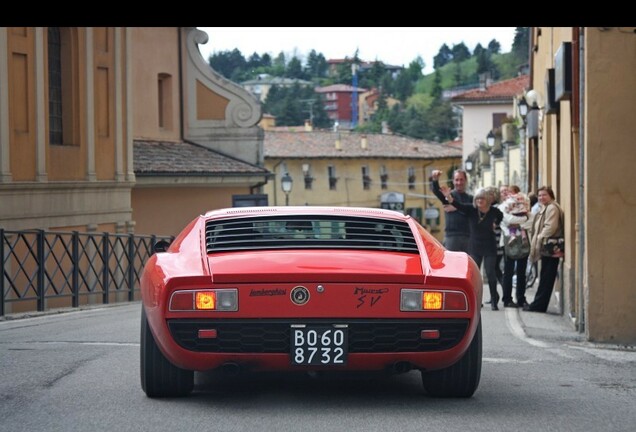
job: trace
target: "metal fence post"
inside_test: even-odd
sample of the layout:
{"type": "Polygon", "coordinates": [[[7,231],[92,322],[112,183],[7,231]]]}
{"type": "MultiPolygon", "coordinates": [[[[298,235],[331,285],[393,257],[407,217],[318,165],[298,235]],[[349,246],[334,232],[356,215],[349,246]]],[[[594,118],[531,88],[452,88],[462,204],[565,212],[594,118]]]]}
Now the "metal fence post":
{"type": "Polygon", "coordinates": [[[4,285],[5,273],[5,257],[4,252],[5,232],[3,228],[0,228],[0,259],[2,259],[2,269],[0,275],[0,316],[4,316],[5,312],[5,289],[4,285]]]}
{"type": "Polygon", "coordinates": [[[129,292],[128,293],[128,300],[133,302],[134,298],[135,276],[134,268],[135,252],[135,245],[134,236],[132,233],[128,235],[128,272],[127,270],[129,292]]]}
{"type": "Polygon", "coordinates": [[[72,246],[71,257],[73,269],[72,272],[72,307],[79,307],[79,265],[80,267],[79,258],[79,235],[78,231],[73,231],[72,238],[72,246]]]}
{"type": "Polygon", "coordinates": [[[102,238],[103,236],[103,253],[102,258],[103,270],[102,274],[103,276],[103,304],[109,304],[109,236],[108,232],[104,232],[102,238]]]}
{"type": "Polygon", "coordinates": [[[36,260],[37,262],[37,285],[36,289],[37,293],[37,311],[45,311],[45,298],[44,275],[45,271],[44,252],[44,237],[45,233],[43,229],[39,229],[36,234],[37,256],[36,260]]]}

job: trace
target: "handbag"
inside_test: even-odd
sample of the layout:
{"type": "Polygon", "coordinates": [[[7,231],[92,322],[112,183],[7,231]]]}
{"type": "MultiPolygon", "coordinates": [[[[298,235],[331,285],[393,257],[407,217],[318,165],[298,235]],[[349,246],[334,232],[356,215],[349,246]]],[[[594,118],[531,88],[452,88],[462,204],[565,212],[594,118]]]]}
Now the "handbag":
{"type": "Polygon", "coordinates": [[[518,259],[527,258],[530,253],[530,242],[527,234],[525,230],[521,228],[518,234],[512,235],[504,235],[504,254],[507,259],[518,259]]]}
{"type": "MultiPolygon", "coordinates": [[[[563,236],[553,236],[555,237],[543,238],[540,250],[542,256],[547,257],[559,258],[564,256],[565,248],[565,240],[563,236]]],[[[560,215],[560,231],[563,232],[563,221],[564,217],[563,213],[559,207],[560,215]]]]}
{"type": "Polygon", "coordinates": [[[541,247],[541,255],[545,257],[563,257],[565,250],[565,243],[563,237],[551,237],[549,238],[544,238],[541,247]]]}

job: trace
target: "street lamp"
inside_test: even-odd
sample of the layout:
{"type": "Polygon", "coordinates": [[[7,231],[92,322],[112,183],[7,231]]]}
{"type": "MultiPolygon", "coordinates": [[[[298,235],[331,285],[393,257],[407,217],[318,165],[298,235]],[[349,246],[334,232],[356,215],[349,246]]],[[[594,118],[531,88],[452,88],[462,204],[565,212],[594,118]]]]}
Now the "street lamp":
{"type": "Polygon", "coordinates": [[[286,173],[282,176],[281,181],[281,186],[282,190],[285,194],[286,198],[286,206],[290,205],[289,204],[289,195],[292,189],[293,181],[292,177],[287,173],[286,173]]]}
{"type": "Polygon", "coordinates": [[[522,96],[519,101],[518,104],[518,110],[524,124],[525,124],[526,117],[528,112],[528,105],[525,99],[526,98],[522,96]]]}
{"type": "Polygon", "coordinates": [[[490,130],[486,138],[488,147],[491,149],[494,148],[495,142],[495,135],[492,130],[490,130]]]}
{"type": "Polygon", "coordinates": [[[467,159],[465,162],[465,168],[468,173],[472,172],[473,168],[473,163],[471,159],[467,159]]]}

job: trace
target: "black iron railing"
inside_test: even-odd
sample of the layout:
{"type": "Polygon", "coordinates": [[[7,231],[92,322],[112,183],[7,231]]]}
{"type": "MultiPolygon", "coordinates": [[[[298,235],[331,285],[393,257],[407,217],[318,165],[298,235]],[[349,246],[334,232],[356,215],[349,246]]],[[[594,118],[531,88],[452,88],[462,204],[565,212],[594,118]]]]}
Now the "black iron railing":
{"type": "Polygon", "coordinates": [[[2,273],[0,279],[0,317],[11,311],[45,310],[51,307],[78,307],[83,304],[133,301],[139,299],[139,280],[144,265],[153,252],[154,245],[160,240],[172,241],[172,237],[166,237],[108,233],[60,232],[37,230],[11,231],[0,229],[0,257],[2,261],[2,273]]]}

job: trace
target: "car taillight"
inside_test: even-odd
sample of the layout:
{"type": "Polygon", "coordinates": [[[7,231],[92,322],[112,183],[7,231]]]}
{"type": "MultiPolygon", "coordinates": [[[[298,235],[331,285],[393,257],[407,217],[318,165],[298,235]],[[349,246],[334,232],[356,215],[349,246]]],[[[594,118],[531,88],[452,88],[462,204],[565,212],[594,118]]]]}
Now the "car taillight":
{"type": "Polygon", "coordinates": [[[179,290],[172,293],[169,304],[169,311],[238,311],[238,293],[237,289],[206,289],[204,290],[179,290]]]}
{"type": "Polygon", "coordinates": [[[400,311],[468,311],[466,295],[461,291],[418,289],[419,290],[409,289],[401,289],[400,311]]]}
{"type": "Polygon", "coordinates": [[[443,305],[443,292],[429,292],[425,291],[422,295],[422,310],[441,310],[443,305]]]}
{"type": "Polygon", "coordinates": [[[216,310],[216,293],[213,291],[197,291],[195,294],[195,309],[200,310],[216,310]]]}

